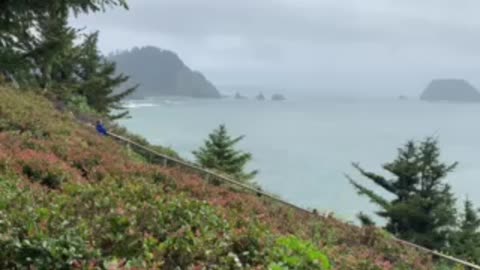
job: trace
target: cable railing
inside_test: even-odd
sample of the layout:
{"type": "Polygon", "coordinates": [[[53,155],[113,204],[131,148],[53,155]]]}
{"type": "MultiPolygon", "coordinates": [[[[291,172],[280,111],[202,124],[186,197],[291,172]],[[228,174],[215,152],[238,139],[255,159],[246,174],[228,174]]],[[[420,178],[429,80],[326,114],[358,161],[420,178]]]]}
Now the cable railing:
{"type": "MultiPolygon", "coordinates": [[[[208,179],[216,179],[240,188],[246,191],[251,192],[257,195],[291,208],[303,213],[317,216],[316,210],[309,210],[289,202],[253,186],[240,182],[231,178],[201,167],[195,164],[172,157],[151,149],[132,140],[116,134],[108,132],[108,135],[117,140],[129,146],[132,146],[144,151],[150,155],[153,155],[163,160],[163,166],[168,166],[169,163],[182,166],[191,170],[195,171],[208,179]]],[[[429,254],[433,257],[440,258],[454,264],[458,264],[463,266],[465,270],[480,270],[480,266],[474,264],[442,253],[437,251],[428,249],[418,245],[392,236],[392,239],[400,244],[414,248],[422,252],[429,254]]]]}
{"type": "Polygon", "coordinates": [[[480,269],[480,266],[474,264],[442,253],[434,250],[431,250],[413,243],[394,237],[393,239],[398,242],[402,244],[422,251],[426,253],[430,254],[434,257],[436,257],[441,258],[450,262],[464,266],[466,270],[471,269],[476,269],[474,270],[480,269]]]}
{"type": "Polygon", "coordinates": [[[169,156],[148,148],[129,139],[119,135],[109,132],[108,134],[112,137],[128,145],[136,147],[148,153],[156,156],[163,159],[165,167],[169,163],[176,164],[195,171],[202,175],[206,176],[206,178],[214,180],[214,179],[219,180],[238,187],[244,190],[251,192],[279,203],[288,206],[297,210],[305,213],[312,214],[312,211],[303,208],[289,202],[283,200],[273,195],[262,190],[241,182],[235,180],[225,176],[191,163],[169,156]]]}

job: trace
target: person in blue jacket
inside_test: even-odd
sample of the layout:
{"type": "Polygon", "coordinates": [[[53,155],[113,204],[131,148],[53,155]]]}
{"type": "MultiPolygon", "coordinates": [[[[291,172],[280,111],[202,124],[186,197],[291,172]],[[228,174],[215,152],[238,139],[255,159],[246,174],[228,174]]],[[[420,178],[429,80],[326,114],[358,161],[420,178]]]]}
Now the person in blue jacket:
{"type": "Polygon", "coordinates": [[[108,136],[108,133],[106,129],[102,123],[100,122],[102,121],[97,121],[96,124],[96,128],[97,132],[103,136],[108,136]]]}

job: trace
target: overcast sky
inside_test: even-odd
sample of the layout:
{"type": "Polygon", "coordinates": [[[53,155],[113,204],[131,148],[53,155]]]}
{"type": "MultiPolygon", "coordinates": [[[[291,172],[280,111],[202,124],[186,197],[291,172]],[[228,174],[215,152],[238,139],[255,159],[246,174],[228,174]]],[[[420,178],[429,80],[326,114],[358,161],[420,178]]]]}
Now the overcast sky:
{"type": "Polygon", "coordinates": [[[465,78],[480,88],[480,1],[476,0],[216,0],[130,0],[130,11],[112,10],[106,13],[83,16],[73,21],[73,25],[101,31],[100,47],[106,53],[138,46],[151,45],[174,51],[191,67],[202,72],[218,86],[233,85],[246,85],[272,87],[281,87],[286,90],[315,91],[322,93],[365,93],[397,96],[401,94],[418,95],[431,79],[442,77],[465,78]]]}

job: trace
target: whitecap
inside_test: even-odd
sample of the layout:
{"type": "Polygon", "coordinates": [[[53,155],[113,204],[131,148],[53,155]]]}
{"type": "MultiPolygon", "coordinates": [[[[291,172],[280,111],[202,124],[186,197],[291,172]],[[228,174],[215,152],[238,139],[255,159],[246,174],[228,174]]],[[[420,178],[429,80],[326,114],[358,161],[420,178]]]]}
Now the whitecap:
{"type": "Polygon", "coordinates": [[[179,105],[185,103],[180,101],[181,100],[163,100],[162,102],[167,105],[179,105]]]}
{"type": "Polygon", "coordinates": [[[159,105],[152,103],[141,103],[133,102],[129,102],[123,105],[126,108],[133,109],[137,108],[150,107],[155,107],[159,105]]]}

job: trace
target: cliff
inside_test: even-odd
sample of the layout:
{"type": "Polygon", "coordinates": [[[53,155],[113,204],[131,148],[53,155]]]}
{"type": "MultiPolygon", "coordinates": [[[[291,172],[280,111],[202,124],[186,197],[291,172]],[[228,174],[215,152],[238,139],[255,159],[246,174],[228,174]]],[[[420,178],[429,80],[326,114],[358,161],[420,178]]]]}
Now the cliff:
{"type": "Polygon", "coordinates": [[[468,81],[461,79],[436,79],[431,82],[420,96],[420,100],[431,101],[440,101],[463,102],[480,102],[480,94],[477,89],[472,86],[468,81]]]}
{"type": "Polygon", "coordinates": [[[200,72],[191,70],[174,52],[149,46],[151,47],[136,48],[109,56],[109,59],[115,62],[117,66],[117,71],[130,76],[132,85],[138,84],[140,85],[136,92],[130,97],[135,98],[140,98],[152,96],[181,96],[199,98],[220,98],[220,93],[212,83],[200,72]]]}

